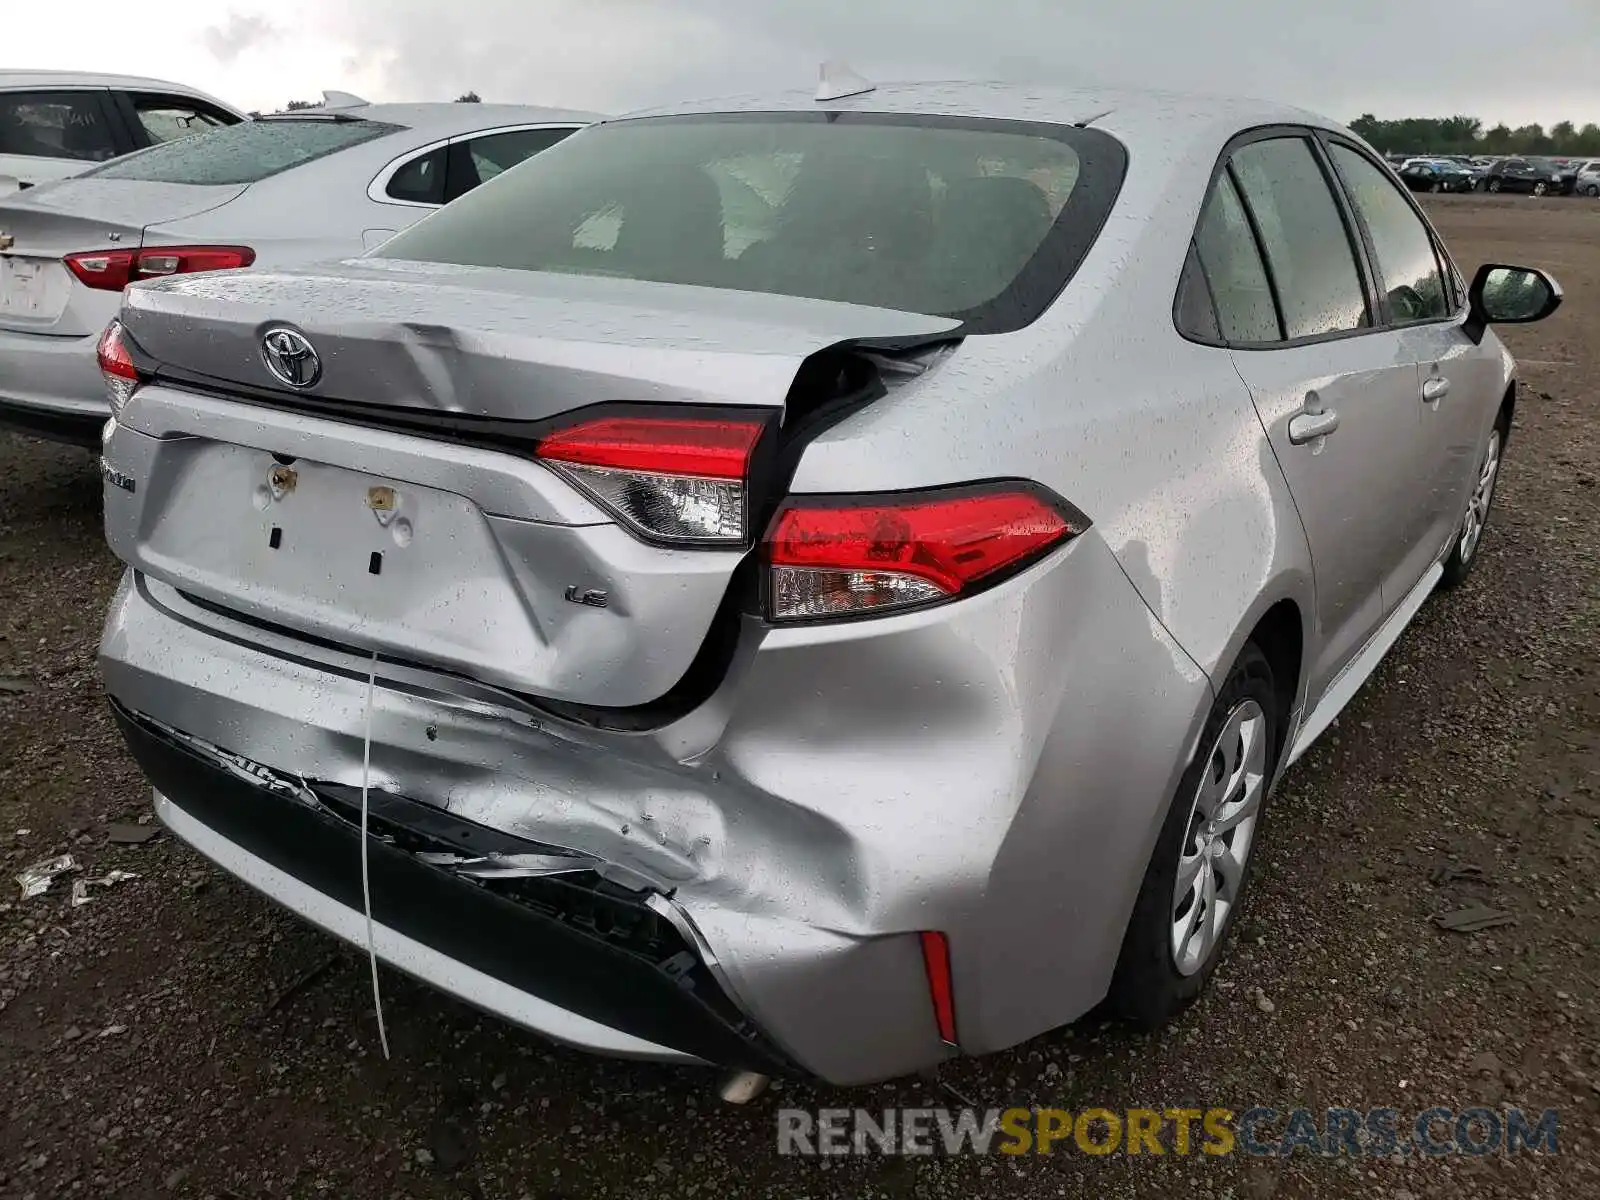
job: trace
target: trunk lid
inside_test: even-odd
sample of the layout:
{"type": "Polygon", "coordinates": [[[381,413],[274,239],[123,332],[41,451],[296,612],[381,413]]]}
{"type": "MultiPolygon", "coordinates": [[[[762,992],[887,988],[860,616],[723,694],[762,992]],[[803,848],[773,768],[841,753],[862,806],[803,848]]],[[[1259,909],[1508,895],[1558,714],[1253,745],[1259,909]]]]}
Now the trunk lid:
{"type": "Polygon", "coordinates": [[[849,341],[895,346],[950,339],[957,321],[811,300],[591,278],[363,261],[325,272],[267,271],[182,277],[129,289],[122,316],[135,345],[158,363],[156,383],[124,415],[148,461],[122,461],[117,438],[107,448],[108,462],[140,483],[133,494],[107,492],[107,537],[123,560],[208,603],[309,636],[463,674],[547,700],[606,709],[650,705],[680,685],[712,633],[745,550],[649,545],[511,438],[485,445],[435,432],[427,441],[413,432],[444,420],[455,429],[511,429],[596,404],[622,401],[782,410],[808,358],[849,341]],[[293,394],[274,383],[263,362],[262,333],[288,323],[316,348],[323,370],[316,384],[293,394]],[[210,395],[159,386],[163,379],[204,385],[210,395]]]}
{"type": "Polygon", "coordinates": [[[282,389],[262,365],[261,336],[270,325],[287,323],[311,339],[322,363],[321,378],[293,395],[351,403],[535,422],[589,404],[619,400],[781,406],[802,361],[817,351],[848,341],[913,341],[948,336],[959,324],[950,319],[801,298],[614,279],[368,259],[344,263],[334,270],[265,270],[188,276],[130,291],[124,319],[135,340],[151,358],[223,386],[282,389]]]}
{"type": "Polygon", "coordinates": [[[88,178],[66,180],[0,196],[0,329],[63,336],[81,336],[98,331],[116,311],[118,295],[84,287],[61,261],[65,255],[84,251],[139,248],[147,226],[197,215],[234,199],[245,190],[245,185],[199,186],[88,178]]]}

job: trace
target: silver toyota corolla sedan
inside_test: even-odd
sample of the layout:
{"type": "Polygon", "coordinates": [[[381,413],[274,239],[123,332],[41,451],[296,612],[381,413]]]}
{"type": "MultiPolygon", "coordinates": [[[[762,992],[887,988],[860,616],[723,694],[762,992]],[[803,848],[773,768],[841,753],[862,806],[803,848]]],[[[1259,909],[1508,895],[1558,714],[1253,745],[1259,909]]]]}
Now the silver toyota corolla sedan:
{"type": "Polygon", "coordinates": [[[464,104],[374,105],[335,94],[337,106],[272,116],[158,146],[113,161],[72,179],[0,199],[0,427],[95,447],[109,410],[94,358],[98,336],[120,307],[123,288],[133,281],[247,266],[275,267],[360,254],[493,175],[558,141],[594,118],[593,114],[519,106],[464,104]]]}
{"type": "Polygon", "coordinates": [[[133,288],[100,347],[117,414],[103,449],[107,538],[129,568],[103,631],[103,675],[163,822],[206,856],[326,930],[365,945],[363,860],[379,959],[517,1023],[593,1051],[867,1081],[1009,1046],[1071,1021],[1104,999],[1145,1024],[1178,1014],[1216,965],[1257,855],[1272,849],[1262,812],[1274,782],[1341,710],[1436,587],[1461,582],[1476,560],[1516,397],[1513,362],[1487,325],[1548,315],[1562,293],[1540,272],[1490,265],[1469,285],[1382,159],[1344,129],[1308,113],[1249,101],[929,84],[698,105],[597,124],[417,224],[370,257],[324,269],[202,275],[133,288]]]}

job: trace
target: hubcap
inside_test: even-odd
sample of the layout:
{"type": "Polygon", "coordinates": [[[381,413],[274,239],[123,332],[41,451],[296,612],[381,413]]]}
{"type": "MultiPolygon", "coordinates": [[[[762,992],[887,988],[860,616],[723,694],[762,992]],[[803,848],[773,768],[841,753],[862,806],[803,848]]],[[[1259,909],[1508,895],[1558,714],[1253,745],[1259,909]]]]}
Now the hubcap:
{"type": "Polygon", "coordinates": [[[1267,733],[1265,713],[1255,700],[1245,700],[1231,711],[1210,751],[1192,804],[1181,846],[1171,914],[1171,946],[1174,964],[1182,975],[1192,975],[1208,963],[1219,942],[1229,915],[1238,900],[1266,789],[1267,733]]]}
{"type": "Polygon", "coordinates": [[[1471,560],[1479,544],[1488,516],[1497,476],[1500,454],[1500,431],[1496,428],[1491,434],[1482,465],[1463,522],[1459,546],[1459,558],[1464,563],[1471,560]]]}

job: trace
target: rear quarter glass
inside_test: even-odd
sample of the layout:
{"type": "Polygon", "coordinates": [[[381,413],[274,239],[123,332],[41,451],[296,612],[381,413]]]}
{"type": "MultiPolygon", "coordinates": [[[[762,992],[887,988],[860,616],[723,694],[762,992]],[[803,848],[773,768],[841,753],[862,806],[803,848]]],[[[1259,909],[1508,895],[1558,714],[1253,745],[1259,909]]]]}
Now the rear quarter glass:
{"type": "Polygon", "coordinates": [[[84,174],[95,178],[192,185],[233,185],[253,183],[345,149],[401,130],[401,125],[365,120],[287,119],[272,118],[246,122],[147,148],[84,174]]]}
{"type": "Polygon", "coordinates": [[[407,230],[384,246],[383,258],[611,277],[822,299],[959,319],[967,333],[1007,332],[1031,323],[1063,289],[1093,243],[1120,190],[1128,158],[1122,145],[1104,131],[1049,124],[903,114],[781,112],[695,115],[617,121],[586,129],[407,230]]]}

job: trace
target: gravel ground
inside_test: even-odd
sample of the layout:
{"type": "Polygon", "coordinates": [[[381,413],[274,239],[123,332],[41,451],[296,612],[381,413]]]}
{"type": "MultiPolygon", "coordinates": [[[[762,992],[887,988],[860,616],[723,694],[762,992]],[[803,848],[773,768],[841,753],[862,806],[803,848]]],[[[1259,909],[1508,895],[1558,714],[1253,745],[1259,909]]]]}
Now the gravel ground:
{"type": "Polygon", "coordinates": [[[1093,1019],[995,1058],[956,1065],[946,1082],[981,1106],[1395,1107],[1407,1120],[1430,1105],[1560,1109],[1560,1154],[1402,1159],[1090,1156],[805,1160],[775,1154],[776,1107],[954,1105],[951,1093],[923,1079],[850,1093],[791,1084],[742,1109],[719,1104],[706,1072],[594,1060],[551,1047],[390,974],[385,980],[393,1061],[379,1056],[363,961],[232,882],[162,833],[139,845],[112,844],[112,823],[148,823],[146,793],[107,716],[93,663],[100,616],[118,572],[100,540],[97,478],[84,454],[16,439],[0,440],[0,992],[0,1196],[421,1197],[758,1196],[867,1197],[1135,1195],[1436,1197],[1600,1195],[1600,734],[1597,483],[1600,466],[1600,204],[1446,197],[1431,206],[1465,269],[1490,259],[1548,266],[1567,286],[1568,308],[1546,324],[1508,332],[1526,385],[1482,562],[1464,590],[1433,600],[1340,722],[1279,788],[1254,893],[1209,995],[1175,1028],[1151,1037],[1093,1019]],[[138,875],[72,908],[66,885],[21,903],[8,878],[30,862],[70,850],[93,876],[118,868],[138,875]],[[1429,917],[1478,901],[1515,914],[1517,924],[1468,935],[1438,930],[1429,917]]]}

